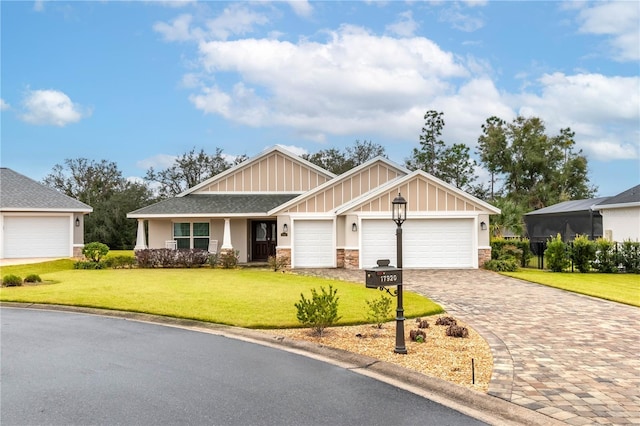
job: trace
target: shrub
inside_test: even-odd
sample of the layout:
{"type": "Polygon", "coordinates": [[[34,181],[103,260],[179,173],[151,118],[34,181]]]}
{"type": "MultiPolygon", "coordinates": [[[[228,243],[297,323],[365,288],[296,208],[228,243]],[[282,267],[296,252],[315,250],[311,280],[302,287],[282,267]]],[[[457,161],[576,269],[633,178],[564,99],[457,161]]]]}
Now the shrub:
{"type": "Polygon", "coordinates": [[[419,318],[415,320],[418,325],[418,328],[422,329],[425,328],[429,328],[429,324],[427,320],[423,320],[419,318]]]}
{"type": "Polygon", "coordinates": [[[136,258],[132,256],[122,255],[110,257],[104,259],[103,263],[104,263],[105,267],[110,268],[116,269],[131,268],[135,266],[136,262],[136,258]]]}
{"type": "Polygon", "coordinates": [[[339,297],[336,296],[337,290],[330,285],[327,292],[324,287],[320,287],[321,293],[317,293],[316,289],[311,289],[311,299],[307,299],[302,292],[300,301],[294,305],[297,309],[297,318],[300,323],[311,328],[317,334],[322,336],[325,328],[330,326],[337,322],[340,318],[338,315],[338,307],[339,297]]]}
{"type": "Polygon", "coordinates": [[[515,258],[509,259],[493,259],[489,261],[485,262],[484,267],[485,269],[498,272],[514,272],[518,270],[518,266],[517,262],[515,258]]]}
{"type": "Polygon", "coordinates": [[[152,251],[149,249],[144,249],[142,250],[135,250],[135,256],[136,262],[140,268],[152,268],[154,267],[152,251]]]}
{"type": "Polygon", "coordinates": [[[414,341],[422,343],[426,340],[426,334],[423,330],[417,329],[413,329],[415,330],[410,330],[410,332],[409,336],[412,341],[414,341]]]}
{"type": "Polygon", "coordinates": [[[239,254],[238,250],[234,251],[228,250],[221,254],[220,259],[220,263],[223,269],[232,269],[236,268],[238,264],[239,254]]]}
{"type": "Polygon", "coordinates": [[[208,265],[209,263],[210,267],[214,268],[220,264],[220,257],[219,253],[211,253],[213,254],[209,254],[208,261],[208,265]]]}
{"type": "Polygon", "coordinates": [[[269,256],[268,259],[268,264],[270,268],[271,269],[275,272],[279,270],[280,269],[284,269],[289,263],[289,258],[285,256],[269,256]]]}
{"type": "Polygon", "coordinates": [[[556,237],[550,240],[547,245],[547,248],[544,253],[544,256],[548,266],[553,272],[561,272],[570,266],[570,261],[567,252],[567,245],[563,242],[559,232],[556,237]]]}
{"type": "Polygon", "coordinates": [[[98,242],[92,242],[85,245],[82,251],[83,255],[88,259],[93,262],[100,262],[101,259],[108,254],[109,250],[108,246],[102,243],[98,242]]]}
{"type": "Polygon", "coordinates": [[[621,244],[619,252],[620,262],[625,269],[626,272],[631,273],[640,273],[640,242],[634,242],[630,240],[626,240],[621,244]]]}
{"type": "Polygon", "coordinates": [[[366,303],[369,309],[367,313],[367,317],[369,321],[375,323],[380,330],[383,324],[386,320],[391,314],[391,305],[392,301],[391,298],[387,297],[382,293],[378,299],[370,300],[366,300],[366,303]]]}
{"type": "Polygon", "coordinates": [[[595,260],[595,244],[584,235],[577,235],[572,244],[571,249],[571,256],[574,266],[582,273],[589,272],[591,263],[595,260]]]}
{"type": "Polygon", "coordinates": [[[25,277],[24,282],[33,283],[38,283],[42,282],[42,280],[40,276],[36,274],[30,274],[25,277]]]}
{"type": "Polygon", "coordinates": [[[592,266],[600,272],[607,273],[611,273],[618,272],[618,265],[619,263],[615,251],[615,243],[600,237],[595,243],[596,249],[596,258],[592,266]]]}
{"type": "Polygon", "coordinates": [[[105,265],[104,264],[100,262],[88,261],[79,261],[74,263],[73,267],[75,268],[73,269],[84,270],[97,270],[104,269],[105,265]]]}
{"type": "Polygon", "coordinates": [[[185,268],[201,267],[207,263],[209,255],[208,251],[201,249],[179,249],[175,255],[175,266],[179,266],[185,268]]]}
{"type": "Polygon", "coordinates": [[[436,320],[436,325],[441,325],[445,326],[456,325],[457,323],[455,319],[451,317],[441,317],[436,320]]]}
{"type": "Polygon", "coordinates": [[[453,324],[455,325],[450,325],[446,330],[446,335],[448,336],[455,337],[464,338],[468,337],[468,329],[465,327],[460,326],[453,324]]]}
{"type": "Polygon", "coordinates": [[[527,239],[515,239],[493,238],[491,241],[491,254],[492,260],[496,260],[515,259],[516,268],[519,265],[526,266],[533,255],[530,248],[530,241],[527,239]]]}
{"type": "Polygon", "coordinates": [[[10,275],[5,275],[2,279],[2,285],[6,287],[21,286],[22,286],[23,282],[21,277],[17,276],[18,275],[8,274],[10,275]]]}

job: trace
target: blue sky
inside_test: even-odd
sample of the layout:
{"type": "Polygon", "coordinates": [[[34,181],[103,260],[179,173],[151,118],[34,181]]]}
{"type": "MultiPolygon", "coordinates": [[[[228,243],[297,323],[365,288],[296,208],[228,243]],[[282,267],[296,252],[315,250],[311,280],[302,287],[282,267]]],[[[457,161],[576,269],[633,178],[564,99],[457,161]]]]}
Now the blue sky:
{"type": "Polygon", "coordinates": [[[261,1],[251,2],[127,1],[74,2],[52,1],[1,1],[1,164],[39,180],[68,157],[115,161],[126,177],[143,177],[148,167],[165,168],[176,156],[195,148],[213,152],[217,146],[226,154],[253,156],[278,143],[297,153],[310,153],[333,147],[342,148],[364,139],[384,146],[391,160],[403,164],[417,145],[426,110],[443,111],[446,124],[443,138],[448,144],[465,143],[474,151],[483,122],[493,114],[510,122],[517,115],[542,117],[551,136],[568,126],[576,133],[577,146],[589,159],[591,182],[599,187],[599,196],[614,195],[640,183],[640,2],[464,2],[376,1],[354,2],[261,1]]]}

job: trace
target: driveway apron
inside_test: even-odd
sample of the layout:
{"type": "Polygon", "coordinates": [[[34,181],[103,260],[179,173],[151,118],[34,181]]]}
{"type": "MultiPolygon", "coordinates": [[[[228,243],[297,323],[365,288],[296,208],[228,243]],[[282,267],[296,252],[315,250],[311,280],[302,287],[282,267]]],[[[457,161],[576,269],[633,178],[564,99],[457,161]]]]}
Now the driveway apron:
{"type": "MultiPolygon", "coordinates": [[[[494,369],[489,388],[490,394],[573,425],[592,424],[640,424],[640,309],[634,307],[576,294],[507,277],[485,270],[404,270],[405,289],[427,296],[437,302],[449,313],[475,328],[489,342],[494,360],[494,369]]],[[[319,275],[359,282],[364,281],[364,271],[340,270],[313,271],[319,275]]]]}

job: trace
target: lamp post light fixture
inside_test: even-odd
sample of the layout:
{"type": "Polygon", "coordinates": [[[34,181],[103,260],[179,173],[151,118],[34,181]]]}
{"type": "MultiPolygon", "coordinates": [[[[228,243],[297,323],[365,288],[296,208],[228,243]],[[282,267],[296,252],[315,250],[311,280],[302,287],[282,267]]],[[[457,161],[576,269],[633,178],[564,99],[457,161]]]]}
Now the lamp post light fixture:
{"type": "MultiPolygon", "coordinates": [[[[403,266],[402,241],[402,230],[401,226],[406,219],[406,215],[407,201],[399,194],[392,202],[392,220],[397,224],[396,232],[397,266],[401,273],[403,266]]],[[[394,352],[400,354],[407,354],[407,350],[405,345],[404,324],[403,293],[403,286],[401,280],[397,285],[397,299],[396,322],[396,342],[394,352]]]]}

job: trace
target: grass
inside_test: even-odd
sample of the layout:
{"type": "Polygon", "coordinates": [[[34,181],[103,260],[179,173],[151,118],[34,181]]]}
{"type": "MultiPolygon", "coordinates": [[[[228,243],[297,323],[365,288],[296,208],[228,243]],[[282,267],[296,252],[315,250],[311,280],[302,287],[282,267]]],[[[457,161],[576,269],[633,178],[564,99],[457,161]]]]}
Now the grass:
{"type": "Polygon", "coordinates": [[[524,268],[516,272],[506,272],[502,274],[512,277],[557,288],[626,304],[640,307],[640,275],[636,274],[615,274],[591,273],[571,273],[567,272],[559,273],[535,269],[528,269],[524,268]]]}
{"type": "MultiPolygon", "coordinates": [[[[251,269],[226,270],[222,269],[135,269],[113,270],[72,270],[73,261],[56,261],[27,265],[9,266],[2,268],[2,275],[15,274],[23,277],[31,273],[39,274],[43,280],[51,284],[5,288],[1,290],[0,301],[56,304],[121,310],[192,319],[251,328],[283,328],[300,327],[294,304],[300,300],[300,293],[310,298],[310,288],[332,287],[338,289],[340,325],[367,323],[367,306],[365,301],[380,297],[378,290],[365,289],[364,282],[360,284],[251,269]]],[[[442,308],[431,300],[411,292],[405,292],[404,297],[405,316],[410,317],[427,316],[443,312],[442,308]]]]}

